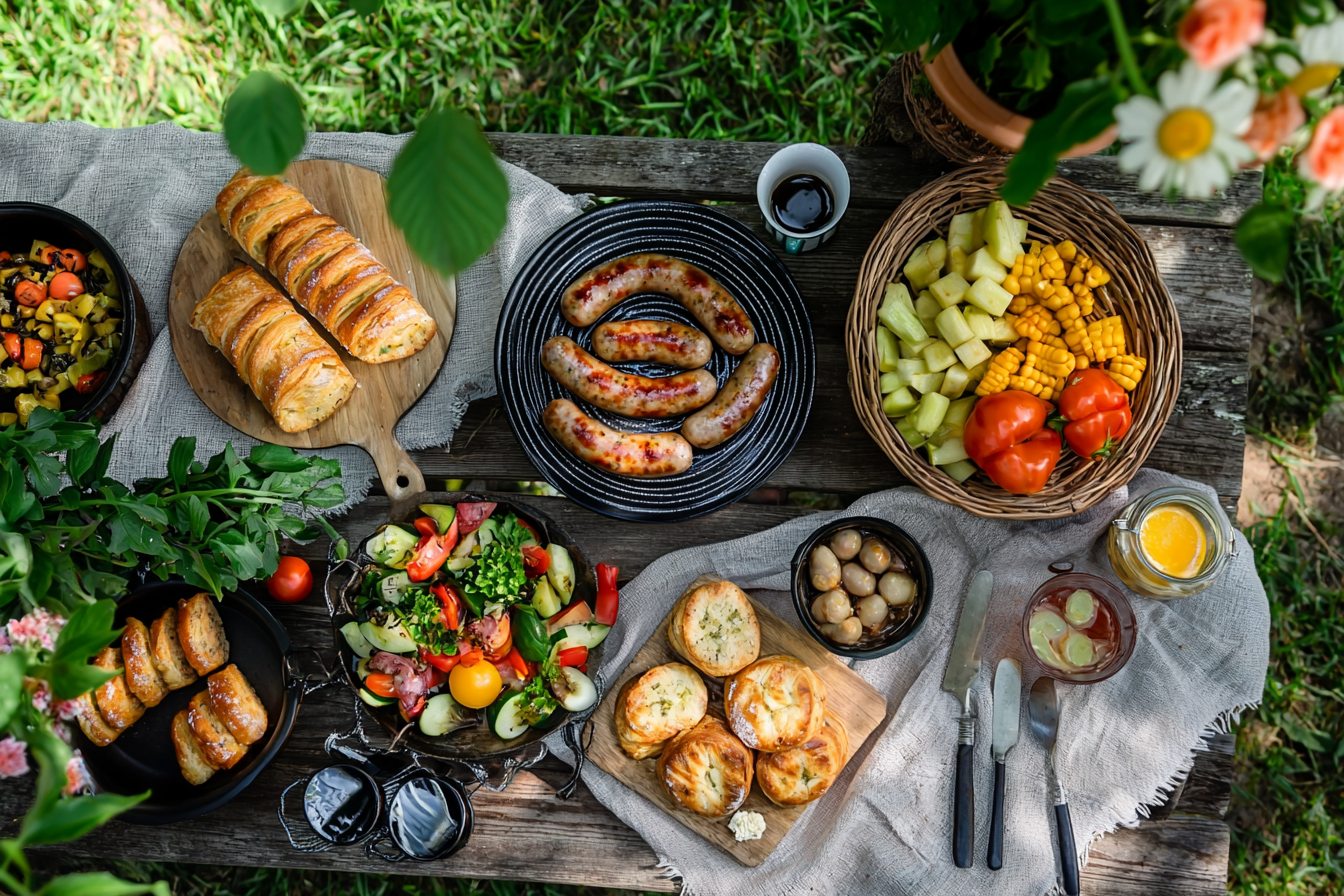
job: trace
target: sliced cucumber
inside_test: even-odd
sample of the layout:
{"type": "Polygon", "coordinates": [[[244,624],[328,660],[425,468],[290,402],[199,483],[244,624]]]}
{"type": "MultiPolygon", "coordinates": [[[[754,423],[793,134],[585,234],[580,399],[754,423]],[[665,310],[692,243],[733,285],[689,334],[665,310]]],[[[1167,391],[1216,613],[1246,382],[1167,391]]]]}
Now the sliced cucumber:
{"type": "Polygon", "coordinates": [[[457,727],[461,727],[461,723],[470,718],[470,713],[466,710],[448,693],[441,693],[429,698],[418,721],[422,733],[434,737],[441,736],[457,727]]]}
{"type": "Polygon", "coordinates": [[[463,536],[450,555],[452,559],[465,558],[469,558],[478,542],[478,535],[479,529],[463,536]]]}
{"type": "Polygon", "coordinates": [[[396,605],[400,603],[411,583],[408,573],[402,571],[385,576],[379,583],[379,592],[382,599],[385,603],[396,605]]]}
{"type": "Polygon", "coordinates": [[[364,638],[376,649],[394,653],[409,653],[415,651],[416,647],[414,639],[401,622],[390,618],[385,625],[380,626],[368,621],[360,624],[359,629],[364,638]]]}
{"type": "Polygon", "coordinates": [[[494,518],[489,518],[483,521],[477,532],[478,542],[482,550],[488,545],[496,539],[496,524],[494,518]]]}
{"type": "Polygon", "coordinates": [[[492,705],[487,711],[487,720],[495,736],[504,740],[511,740],[524,734],[531,725],[523,716],[523,711],[530,703],[522,691],[514,691],[492,705]]]}
{"type": "Polygon", "coordinates": [[[546,574],[562,604],[568,602],[574,590],[576,579],[573,562],[568,552],[563,546],[553,543],[546,546],[550,562],[546,574]]]}
{"type": "Polygon", "coordinates": [[[396,698],[383,697],[374,693],[366,688],[360,688],[359,693],[360,698],[369,706],[378,707],[387,706],[397,702],[396,698]]]}
{"type": "Polygon", "coordinates": [[[369,676],[373,670],[369,667],[370,658],[362,658],[357,661],[355,668],[356,676],[361,682],[369,676]]]}
{"type": "Polygon", "coordinates": [[[340,627],[340,632],[353,652],[360,658],[367,658],[371,656],[374,649],[372,645],[363,635],[360,630],[360,624],[353,620],[340,627]]]}
{"type": "Polygon", "coordinates": [[[552,691],[563,708],[571,712],[581,712],[590,708],[597,700],[596,686],[588,676],[573,667],[565,667],[560,670],[560,674],[551,684],[552,691]]]}
{"type": "Polygon", "coordinates": [[[467,569],[475,565],[475,561],[468,557],[455,557],[447,561],[446,568],[455,572],[467,569]]]}
{"type": "Polygon", "coordinates": [[[597,623],[567,625],[563,630],[562,638],[558,643],[558,649],[567,649],[575,647],[585,647],[591,650],[595,648],[603,642],[609,634],[611,627],[597,623]]]}
{"type": "Polygon", "coordinates": [[[561,600],[551,585],[548,577],[542,576],[536,580],[534,592],[531,601],[531,605],[543,619],[548,618],[560,612],[563,607],[561,600]]]}

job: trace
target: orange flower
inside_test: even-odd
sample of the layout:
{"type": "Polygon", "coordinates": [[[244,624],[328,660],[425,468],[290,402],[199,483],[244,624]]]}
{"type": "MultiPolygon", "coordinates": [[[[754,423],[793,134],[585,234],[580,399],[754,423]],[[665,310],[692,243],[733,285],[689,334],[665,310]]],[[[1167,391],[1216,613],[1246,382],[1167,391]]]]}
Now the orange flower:
{"type": "Polygon", "coordinates": [[[1293,133],[1305,123],[1306,117],[1299,99],[1292,91],[1285,89],[1273,95],[1262,95],[1251,118],[1248,130],[1240,137],[1256,154],[1260,162],[1267,162],[1288,141],[1293,133]]]}
{"type": "Polygon", "coordinates": [[[1302,174],[1328,191],[1337,191],[1344,188],[1344,107],[1337,107],[1324,116],[1317,124],[1310,145],[1300,158],[1300,166],[1302,174]]]}
{"type": "Polygon", "coordinates": [[[1208,69],[1221,69],[1241,56],[1263,36],[1266,7],[1263,0],[1196,0],[1178,25],[1177,34],[1178,43],[1200,67],[1208,69]]]}

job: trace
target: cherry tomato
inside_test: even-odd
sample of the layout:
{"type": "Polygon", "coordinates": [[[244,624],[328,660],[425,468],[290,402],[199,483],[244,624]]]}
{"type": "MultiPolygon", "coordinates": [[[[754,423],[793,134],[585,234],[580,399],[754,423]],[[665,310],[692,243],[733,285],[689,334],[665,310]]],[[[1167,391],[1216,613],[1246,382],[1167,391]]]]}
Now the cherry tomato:
{"type": "Polygon", "coordinates": [[[389,698],[396,697],[393,674],[377,673],[372,673],[364,681],[364,687],[378,696],[389,698]]]}
{"type": "Polygon", "coordinates": [[[271,596],[282,602],[291,603],[301,601],[311,593],[313,582],[313,577],[308,564],[301,558],[283,555],[279,560],[277,571],[267,579],[267,587],[271,596]]]}
{"type": "Polygon", "coordinates": [[[55,246],[50,245],[42,247],[39,251],[37,258],[43,264],[51,266],[56,264],[61,250],[55,246]]]}
{"type": "Polygon", "coordinates": [[[87,259],[83,253],[74,249],[65,249],[60,251],[59,256],[58,265],[66,271],[79,272],[85,270],[87,266],[87,259]]]}
{"type": "Polygon", "coordinates": [[[474,709],[486,708],[497,698],[503,687],[502,677],[494,665],[488,662],[477,662],[470,666],[459,664],[449,673],[449,690],[454,699],[464,706],[474,709]]]}
{"type": "Polygon", "coordinates": [[[27,280],[19,280],[14,289],[15,296],[19,304],[30,307],[37,307],[48,298],[47,288],[45,284],[27,280]]]}
{"type": "Polygon", "coordinates": [[[550,557],[545,549],[537,545],[522,545],[521,549],[523,556],[525,576],[529,578],[536,578],[546,573],[550,564],[550,557]]]}
{"type": "Polygon", "coordinates": [[[74,387],[78,393],[86,395],[95,392],[107,375],[107,371],[100,371],[93,373],[80,375],[74,387]]]}
{"type": "Polygon", "coordinates": [[[52,298],[66,300],[72,299],[84,293],[85,289],[83,284],[79,277],[73,273],[64,271],[55,276],[49,284],[49,291],[52,298]]]}
{"type": "Polygon", "coordinates": [[[19,363],[20,367],[25,370],[37,369],[40,365],[44,348],[40,340],[26,337],[23,341],[23,350],[22,357],[19,363]]]}

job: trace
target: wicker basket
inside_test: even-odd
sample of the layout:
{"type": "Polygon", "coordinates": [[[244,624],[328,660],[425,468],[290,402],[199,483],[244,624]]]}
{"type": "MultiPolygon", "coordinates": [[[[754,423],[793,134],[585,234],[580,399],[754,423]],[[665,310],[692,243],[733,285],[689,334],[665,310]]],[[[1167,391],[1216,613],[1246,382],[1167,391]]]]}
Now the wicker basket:
{"type": "Polygon", "coordinates": [[[968,164],[997,159],[1006,159],[1011,155],[962,123],[933,91],[926,81],[924,90],[917,96],[914,89],[915,79],[923,76],[923,65],[919,52],[904,54],[899,64],[905,108],[913,126],[925,140],[947,159],[958,164],[968,164]]]}
{"type": "Polygon", "coordinates": [[[904,476],[935,497],[984,517],[1023,519],[1061,518],[1079,513],[1127,483],[1140,468],[1160,436],[1179,392],[1182,363],[1181,331],[1176,309],[1144,241],[1127,225],[1109,201],[1058,177],[1039,192],[1031,205],[1014,213],[1028,221],[1030,238],[1053,242],[1069,238],[1113,275],[1110,284],[1095,290],[1096,304],[1089,321],[1116,314],[1124,319],[1127,349],[1148,359],[1146,374],[1131,397],[1134,421],[1118,455],[1099,462],[1088,462],[1066,451],[1045,489],[1031,496],[1016,496],[994,485],[982,472],[960,484],[931,464],[902,438],[882,411],[875,337],[876,313],[886,284],[897,279],[914,246],[936,235],[945,237],[952,215],[986,206],[1004,180],[1001,163],[986,163],[960,169],[935,181],[905,199],[880,230],[866,253],[847,320],[846,341],[852,398],[863,425],[904,476]]]}

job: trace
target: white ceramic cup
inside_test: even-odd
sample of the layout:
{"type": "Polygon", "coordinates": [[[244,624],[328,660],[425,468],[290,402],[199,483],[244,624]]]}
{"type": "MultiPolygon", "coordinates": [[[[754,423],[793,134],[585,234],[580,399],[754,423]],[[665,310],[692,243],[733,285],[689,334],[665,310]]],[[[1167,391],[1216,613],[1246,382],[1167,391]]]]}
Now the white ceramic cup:
{"type": "Polygon", "coordinates": [[[787,146],[775,153],[763,167],[758,178],[757,191],[758,204],[768,231],[788,254],[797,254],[818,248],[832,237],[847,208],[850,192],[850,185],[847,170],[838,156],[826,147],[813,143],[801,143],[787,146]],[[835,209],[831,219],[821,228],[808,232],[797,232],[784,228],[774,217],[771,211],[771,198],[774,191],[785,179],[802,174],[817,176],[825,182],[833,194],[835,209]]]}

